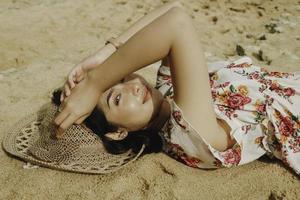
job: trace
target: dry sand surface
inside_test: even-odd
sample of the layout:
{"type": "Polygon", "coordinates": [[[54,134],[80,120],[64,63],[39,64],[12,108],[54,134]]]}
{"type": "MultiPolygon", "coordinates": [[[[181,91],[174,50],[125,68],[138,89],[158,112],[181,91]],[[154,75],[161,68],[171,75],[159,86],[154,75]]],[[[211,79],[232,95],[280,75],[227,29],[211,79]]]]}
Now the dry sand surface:
{"type": "MultiPolygon", "coordinates": [[[[163,2],[159,0],[17,0],[0,0],[0,130],[7,129],[28,113],[32,112],[49,100],[49,93],[63,83],[66,76],[72,67],[81,60],[101,47],[106,39],[113,35],[117,35],[149,11],[163,2]]],[[[8,157],[2,149],[0,155],[0,199],[156,199],[278,199],[300,199],[300,183],[298,178],[278,162],[260,160],[240,167],[207,171],[198,169],[189,168],[161,153],[144,156],[118,172],[107,175],[87,175],[57,171],[45,168],[31,169],[23,169],[24,162],[8,157]]],[[[300,70],[300,0],[294,0],[198,0],[182,0],[187,12],[192,16],[209,61],[237,57],[236,45],[243,47],[247,55],[252,57],[255,63],[270,69],[288,71],[300,70]]],[[[155,68],[141,72],[150,80],[154,80],[155,68]]],[[[1,139],[5,135],[6,131],[1,131],[1,139]]]]}

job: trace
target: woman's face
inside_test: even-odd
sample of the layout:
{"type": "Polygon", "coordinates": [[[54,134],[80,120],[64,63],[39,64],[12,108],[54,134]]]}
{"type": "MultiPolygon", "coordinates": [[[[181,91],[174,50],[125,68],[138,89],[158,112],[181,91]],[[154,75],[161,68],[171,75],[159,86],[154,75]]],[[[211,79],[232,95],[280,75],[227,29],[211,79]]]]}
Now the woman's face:
{"type": "Polygon", "coordinates": [[[132,74],[124,79],[119,83],[104,92],[101,96],[99,102],[97,106],[102,110],[107,120],[113,125],[117,127],[125,128],[129,131],[133,131],[140,130],[146,128],[149,123],[152,119],[157,113],[163,100],[163,95],[156,89],[152,87],[148,84],[144,78],[136,74],[132,74]]]}

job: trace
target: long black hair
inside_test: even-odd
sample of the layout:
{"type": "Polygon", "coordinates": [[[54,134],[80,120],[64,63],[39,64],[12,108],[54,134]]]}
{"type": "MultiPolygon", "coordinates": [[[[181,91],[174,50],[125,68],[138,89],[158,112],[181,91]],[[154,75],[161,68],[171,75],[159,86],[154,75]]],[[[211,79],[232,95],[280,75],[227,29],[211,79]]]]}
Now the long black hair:
{"type": "MultiPolygon", "coordinates": [[[[85,119],[83,123],[96,134],[99,136],[108,152],[114,154],[120,154],[125,152],[131,149],[136,153],[139,151],[144,143],[146,147],[144,153],[158,152],[162,150],[162,139],[158,134],[158,130],[144,130],[129,132],[127,137],[122,140],[113,140],[105,136],[106,133],[116,130],[116,128],[109,123],[106,119],[102,111],[96,107],[89,116],[85,119]]],[[[60,105],[60,96],[63,90],[59,89],[56,89],[52,94],[52,102],[58,106],[60,105]]]]}

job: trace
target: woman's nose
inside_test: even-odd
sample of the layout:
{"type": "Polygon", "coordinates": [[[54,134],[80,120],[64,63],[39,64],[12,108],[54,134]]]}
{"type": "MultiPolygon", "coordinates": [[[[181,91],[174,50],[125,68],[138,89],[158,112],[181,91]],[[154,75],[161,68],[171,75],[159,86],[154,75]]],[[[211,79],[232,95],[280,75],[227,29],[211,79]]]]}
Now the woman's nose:
{"type": "Polygon", "coordinates": [[[128,88],[131,93],[136,96],[139,96],[141,94],[142,90],[141,85],[136,83],[130,83],[132,84],[128,84],[128,88]]]}

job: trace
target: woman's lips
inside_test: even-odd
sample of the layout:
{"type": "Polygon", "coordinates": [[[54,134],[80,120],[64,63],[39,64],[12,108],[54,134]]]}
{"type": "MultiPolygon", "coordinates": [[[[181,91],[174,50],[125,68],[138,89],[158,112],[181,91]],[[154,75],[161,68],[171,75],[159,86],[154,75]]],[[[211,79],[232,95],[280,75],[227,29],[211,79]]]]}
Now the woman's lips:
{"type": "Polygon", "coordinates": [[[151,97],[151,95],[150,88],[149,90],[147,86],[144,86],[144,91],[143,104],[148,101],[151,97]]]}

